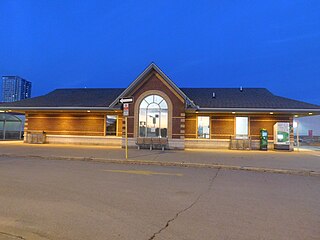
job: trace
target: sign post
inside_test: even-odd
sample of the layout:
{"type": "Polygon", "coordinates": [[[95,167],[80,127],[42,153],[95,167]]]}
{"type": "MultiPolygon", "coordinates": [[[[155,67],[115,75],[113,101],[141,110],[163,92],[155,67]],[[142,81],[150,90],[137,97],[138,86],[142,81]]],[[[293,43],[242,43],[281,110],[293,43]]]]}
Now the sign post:
{"type": "Polygon", "coordinates": [[[296,132],[297,130],[297,147],[299,153],[300,150],[300,144],[299,129],[299,121],[297,121],[297,127],[296,132]]]}
{"type": "Polygon", "coordinates": [[[124,103],[123,106],[123,114],[125,117],[125,155],[127,160],[128,158],[128,128],[127,130],[128,126],[128,121],[129,109],[129,105],[128,103],[124,103]]]}
{"type": "Polygon", "coordinates": [[[129,103],[133,103],[133,99],[132,97],[130,98],[123,98],[119,99],[119,102],[123,104],[123,115],[125,118],[125,154],[127,160],[128,158],[128,125],[129,107],[129,103]]]}

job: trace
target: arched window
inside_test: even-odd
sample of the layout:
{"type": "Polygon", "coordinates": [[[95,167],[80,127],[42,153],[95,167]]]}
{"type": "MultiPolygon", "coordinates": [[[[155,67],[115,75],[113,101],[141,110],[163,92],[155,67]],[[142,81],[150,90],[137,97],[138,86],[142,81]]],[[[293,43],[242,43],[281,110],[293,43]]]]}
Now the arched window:
{"type": "Polygon", "coordinates": [[[161,96],[157,95],[149,95],[141,101],[139,108],[139,137],[167,137],[168,127],[168,107],[167,103],[161,96]]]}

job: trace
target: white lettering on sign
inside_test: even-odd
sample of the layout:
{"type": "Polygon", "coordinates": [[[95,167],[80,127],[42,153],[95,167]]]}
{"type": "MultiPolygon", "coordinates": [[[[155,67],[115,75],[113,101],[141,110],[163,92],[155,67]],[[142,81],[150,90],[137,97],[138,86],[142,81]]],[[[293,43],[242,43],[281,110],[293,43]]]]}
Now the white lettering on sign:
{"type": "Polygon", "coordinates": [[[123,104],[126,103],[133,103],[133,98],[131,97],[129,98],[122,98],[118,101],[123,104]]]}

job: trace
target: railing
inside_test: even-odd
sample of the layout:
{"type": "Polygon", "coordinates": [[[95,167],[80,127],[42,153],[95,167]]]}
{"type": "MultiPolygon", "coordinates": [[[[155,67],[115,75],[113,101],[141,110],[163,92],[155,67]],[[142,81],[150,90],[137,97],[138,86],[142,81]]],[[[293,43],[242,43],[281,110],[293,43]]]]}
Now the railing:
{"type": "Polygon", "coordinates": [[[154,148],[161,148],[163,152],[164,150],[164,149],[168,147],[168,138],[158,138],[160,137],[154,138],[144,138],[138,137],[140,138],[137,138],[136,144],[138,147],[138,149],[145,147],[150,149],[151,151],[154,148]]]}
{"type": "Polygon", "coordinates": [[[44,144],[46,140],[46,133],[43,131],[28,131],[27,134],[27,140],[26,138],[27,143],[36,144],[44,144]]]}
{"type": "Polygon", "coordinates": [[[5,130],[7,131],[0,130],[0,140],[20,140],[22,138],[23,132],[21,131],[13,131],[5,130]]]}

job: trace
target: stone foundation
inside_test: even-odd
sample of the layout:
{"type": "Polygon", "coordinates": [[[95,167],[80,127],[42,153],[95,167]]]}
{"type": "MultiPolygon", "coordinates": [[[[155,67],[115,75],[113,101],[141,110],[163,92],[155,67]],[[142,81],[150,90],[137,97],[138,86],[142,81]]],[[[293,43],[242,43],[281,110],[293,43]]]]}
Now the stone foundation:
{"type": "MultiPolygon", "coordinates": [[[[46,135],[46,143],[59,144],[68,144],[91,145],[98,145],[120,147],[125,147],[125,139],[120,137],[90,136],[84,136],[62,135],[46,135]]],[[[230,149],[230,139],[169,139],[168,141],[169,145],[169,149],[176,150],[184,150],[185,148],[192,149],[230,149]]],[[[251,150],[260,150],[260,140],[251,140],[251,150]]],[[[136,142],[136,138],[128,138],[128,144],[129,148],[137,148],[136,142]]],[[[274,150],[274,145],[273,141],[268,141],[268,150],[274,150]]],[[[290,145],[290,151],[294,151],[293,141],[290,145]]]]}
{"type": "Polygon", "coordinates": [[[185,148],[194,149],[229,149],[230,147],[230,140],[228,139],[224,140],[208,139],[185,139],[185,148]]]}
{"type": "MultiPolygon", "coordinates": [[[[183,150],[185,147],[185,143],[184,139],[168,139],[168,141],[169,149],[174,150],[172,149],[179,150],[183,150]]],[[[137,148],[136,142],[136,138],[128,138],[128,147],[131,148],[137,148]]],[[[122,142],[122,146],[124,149],[125,145],[125,140],[123,137],[122,142]]]]}
{"type": "Polygon", "coordinates": [[[82,136],[62,135],[47,135],[46,138],[46,143],[61,144],[70,144],[91,145],[101,145],[110,146],[121,147],[121,137],[110,137],[90,136],[82,136]]]}

